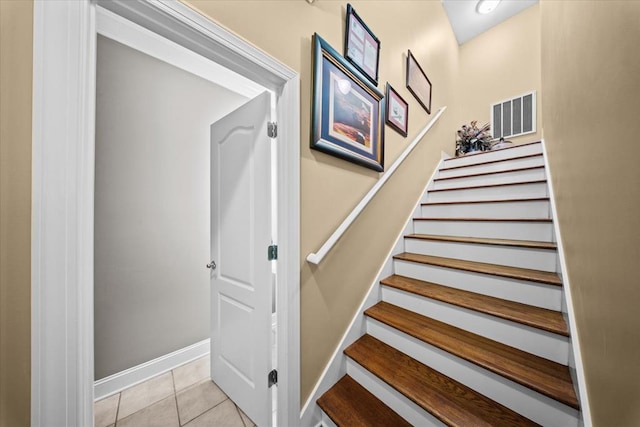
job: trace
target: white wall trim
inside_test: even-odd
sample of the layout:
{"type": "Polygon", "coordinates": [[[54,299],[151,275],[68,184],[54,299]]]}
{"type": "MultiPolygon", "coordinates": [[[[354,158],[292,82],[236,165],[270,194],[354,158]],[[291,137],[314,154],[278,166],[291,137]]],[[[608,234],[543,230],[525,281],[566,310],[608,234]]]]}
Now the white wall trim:
{"type": "Polygon", "coordinates": [[[541,141],[549,191],[554,230],[557,243],[557,248],[560,265],[560,272],[563,282],[563,293],[564,293],[571,338],[571,343],[575,365],[575,374],[577,378],[583,424],[588,427],[592,427],[592,420],[582,358],[579,342],[579,333],[576,326],[575,312],[571,292],[569,275],[566,266],[566,262],[564,254],[563,243],[560,231],[551,171],[549,163],[545,140],[543,138],[541,141]]]}
{"type": "Polygon", "coordinates": [[[96,20],[97,32],[102,35],[125,45],[133,47],[141,52],[207,80],[230,89],[239,94],[251,99],[261,94],[266,89],[251,80],[201,56],[185,48],[114,13],[103,8],[98,7],[96,20]]]}
{"type": "Polygon", "coordinates": [[[96,401],[104,398],[140,383],[204,356],[210,353],[210,338],[194,344],[125,370],[109,376],[94,382],[94,398],[96,401]]]}
{"type": "Polygon", "coordinates": [[[393,246],[390,250],[362,302],[358,308],[347,329],[332,355],[300,413],[300,426],[307,427],[321,424],[321,412],[315,401],[337,382],[346,372],[346,359],[342,351],[366,332],[366,319],[363,313],[368,308],[381,300],[380,281],[393,274],[393,256],[404,252],[404,236],[413,233],[413,218],[421,216],[421,204],[425,199],[425,195],[437,174],[443,162],[444,158],[438,163],[406,220],[405,225],[396,238],[393,246]]]}
{"type": "MultiPolygon", "coordinates": [[[[32,219],[32,347],[31,422],[33,426],[48,425],[93,425],[94,364],[93,343],[93,215],[96,24],[96,3],[91,0],[57,2],[38,1],[34,3],[32,219]]],[[[299,343],[299,77],[297,73],[235,35],[179,2],[168,0],[148,0],[139,2],[98,0],[98,4],[275,92],[279,117],[278,174],[279,250],[278,273],[278,365],[280,369],[278,411],[280,425],[295,425],[299,420],[300,396],[299,343]]]]}

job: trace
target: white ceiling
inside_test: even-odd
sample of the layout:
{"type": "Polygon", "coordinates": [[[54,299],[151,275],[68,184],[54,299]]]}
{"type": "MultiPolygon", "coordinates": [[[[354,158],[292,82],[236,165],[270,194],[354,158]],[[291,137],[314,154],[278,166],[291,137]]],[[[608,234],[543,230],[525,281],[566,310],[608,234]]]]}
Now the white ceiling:
{"type": "Polygon", "coordinates": [[[479,0],[441,0],[450,21],[458,42],[460,45],[470,40],[480,34],[506,20],[538,2],[538,0],[502,0],[495,10],[489,14],[483,15],[476,12],[476,7],[479,0]]]}

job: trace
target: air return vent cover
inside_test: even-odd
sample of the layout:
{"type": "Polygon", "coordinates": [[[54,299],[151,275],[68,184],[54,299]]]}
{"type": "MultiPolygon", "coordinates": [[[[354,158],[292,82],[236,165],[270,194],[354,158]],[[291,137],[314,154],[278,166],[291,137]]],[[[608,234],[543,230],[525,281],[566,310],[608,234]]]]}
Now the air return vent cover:
{"type": "Polygon", "coordinates": [[[495,140],[503,137],[512,137],[536,132],[536,92],[534,91],[514,98],[498,102],[491,106],[491,112],[492,134],[495,140]]]}

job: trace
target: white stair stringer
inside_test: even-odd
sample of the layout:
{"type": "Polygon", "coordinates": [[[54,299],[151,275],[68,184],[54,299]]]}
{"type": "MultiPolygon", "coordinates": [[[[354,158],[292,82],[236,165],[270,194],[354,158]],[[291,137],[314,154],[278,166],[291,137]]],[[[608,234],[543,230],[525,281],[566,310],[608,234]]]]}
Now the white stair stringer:
{"type": "Polygon", "coordinates": [[[507,160],[500,160],[463,166],[443,168],[439,169],[438,178],[446,178],[462,176],[471,174],[497,172],[521,168],[544,166],[544,159],[542,154],[533,154],[531,155],[526,155],[521,157],[511,158],[507,160]]]}
{"type": "Polygon", "coordinates": [[[572,408],[544,395],[440,349],[408,335],[385,324],[369,318],[367,322],[367,333],[420,362],[453,379],[469,387],[491,399],[544,426],[556,426],[571,427],[579,425],[579,412],[572,408]]]}
{"type": "Polygon", "coordinates": [[[453,268],[437,266],[396,259],[394,263],[395,274],[481,294],[557,311],[561,311],[562,291],[560,286],[545,284],[482,273],[465,271],[453,268]]]}
{"type": "Polygon", "coordinates": [[[512,321],[425,297],[408,293],[401,290],[382,285],[382,300],[416,313],[424,315],[434,319],[519,349],[535,355],[564,365],[568,364],[569,350],[569,338],[512,321]]]}
{"type": "Polygon", "coordinates": [[[512,199],[516,197],[525,198],[537,198],[548,197],[547,181],[533,181],[531,182],[515,183],[507,185],[492,185],[462,188],[457,188],[442,190],[429,190],[427,197],[427,202],[464,201],[483,201],[512,199]]]}
{"type": "Polygon", "coordinates": [[[347,374],[350,376],[366,389],[372,393],[386,405],[400,415],[407,421],[415,426],[436,427],[443,427],[446,425],[416,404],[401,393],[397,391],[381,379],[353,360],[347,357],[347,374]]]}
{"type": "Polygon", "coordinates": [[[548,242],[553,242],[553,226],[552,222],[531,220],[527,221],[520,221],[508,219],[494,220],[477,220],[443,219],[418,218],[414,220],[414,233],[419,234],[466,237],[488,238],[518,240],[528,240],[548,242]]]}
{"type": "Polygon", "coordinates": [[[525,247],[509,246],[452,241],[430,240],[415,238],[405,238],[405,250],[412,253],[486,263],[545,271],[552,272],[556,271],[557,255],[556,250],[525,247]]]}
{"type": "Polygon", "coordinates": [[[532,168],[525,168],[500,172],[464,175],[459,177],[445,179],[441,178],[434,180],[433,189],[437,190],[480,185],[495,185],[516,182],[538,181],[546,179],[544,168],[543,166],[532,168]]]}
{"type": "Polygon", "coordinates": [[[421,206],[421,213],[423,217],[442,218],[504,218],[539,219],[550,219],[550,204],[548,198],[543,198],[539,199],[531,199],[491,201],[464,201],[452,203],[444,202],[426,203],[421,206]]]}

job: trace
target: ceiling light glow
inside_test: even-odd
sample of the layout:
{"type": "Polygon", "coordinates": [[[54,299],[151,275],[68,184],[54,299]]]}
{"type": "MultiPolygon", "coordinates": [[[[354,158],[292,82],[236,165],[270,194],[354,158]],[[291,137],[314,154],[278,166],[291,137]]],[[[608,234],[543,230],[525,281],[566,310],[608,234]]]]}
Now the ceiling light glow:
{"type": "Polygon", "coordinates": [[[487,14],[493,11],[497,7],[501,0],[480,0],[477,5],[476,10],[479,14],[487,14]]]}

